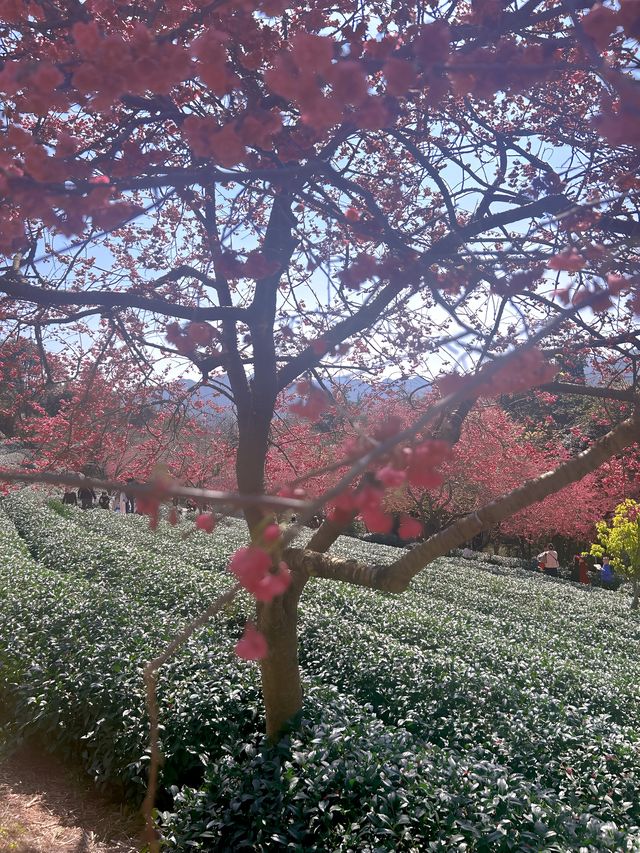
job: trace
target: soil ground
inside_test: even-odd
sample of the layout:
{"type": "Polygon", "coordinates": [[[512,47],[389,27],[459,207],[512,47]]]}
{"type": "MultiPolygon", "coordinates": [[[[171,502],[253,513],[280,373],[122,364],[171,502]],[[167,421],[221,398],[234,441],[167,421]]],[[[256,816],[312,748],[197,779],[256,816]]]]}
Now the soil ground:
{"type": "Polygon", "coordinates": [[[128,815],[124,808],[97,793],[88,778],[82,776],[80,770],[66,767],[58,760],[33,744],[28,744],[9,755],[0,757],[0,853],[136,853],[141,849],[140,834],[141,822],[137,816],[128,815]]]}

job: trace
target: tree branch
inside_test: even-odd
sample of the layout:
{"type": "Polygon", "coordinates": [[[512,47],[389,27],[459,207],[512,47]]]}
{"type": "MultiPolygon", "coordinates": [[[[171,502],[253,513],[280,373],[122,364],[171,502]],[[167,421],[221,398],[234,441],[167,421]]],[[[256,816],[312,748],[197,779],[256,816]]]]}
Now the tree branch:
{"type": "MultiPolygon", "coordinates": [[[[324,554],[344,531],[346,524],[337,524],[326,518],[314,533],[306,547],[309,551],[324,554]]],[[[355,512],[351,519],[355,518],[355,512]]]]}
{"type": "Polygon", "coordinates": [[[304,511],[309,508],[309,503],[298,499],[275,496],[251,494],[243,494],[234,492],[186,487],[177,484],[136,483],[85,477],[69,472],[29,472],[19,469],[0,469],[0,481],[11,482],[62,484],[108,491],[119,490],[140,496],[155,497],[165,500],[174,497],[181,497],[199,502],[225,505],[243,508],[247,506],[258,506],[266,509],[304,511]]]}
{"type": "Polygon", "coordinates": [[[370,566],[353,561],[345,561],[325,554],[293,552],[291,557],[293,566],[302,568],[312,576],[337,580],[356,585],[397,593],[406,590],[411,580],[435,558],[445,555],[453,548],[467,541],[480,532],[488,529],[519,511],[559,491],[594,470],[628,445],[640,440],[640,413],[626,420],[588,449],[552,471],[545,473],[468,515],[436,534],[389,566],[370,566]]]}
{"type": "Polygon", "coordinates": [[[129,290],[118,292],[101,291],[89,292],[79,292],[48,290],[27,284],[24,279],[12,273],[6,273],[0,280],[0,291],[15,299],[40,305],[54,307],[70,305],[82,306],[97,305],[107,308],[137,308],[159,314],[194,321],[217,320],[247,320],[247,310],[242,308],[213,306],[204,308],[181,306],[161,298],[148,298],[129,290]]]}
{"type": "MultiPolygon", "coordinates": [[[[393,281],[384,286],[372,300],[364,304],[356,313],[337,323],[322,335],[323,347],[309,346],[278,372],[278,389],[283,390],[302,373],[317,365],[332,348],[357,333],[371,326],[378,317],[384,316],[384,311],[396,296],[410,284],[415,285],[429,278],[428,267],[435,262],[447,258],[469,239],[487,231],[525,219],[537,218],[550,213],[556,214],[572,208],[572,204],[564,195],[551,195],[526,205],[493,214],[449,233],[437,241],[403,272],[403,284],[393,281]]],[[[428,280],[427,285],[436,283],[428,280]]],[[[438,294],[434,287],[434,295],[438,294]]]]}
{"type": "Polygon", "coordinates": [[[150,853],[159,853],[160,848],[153,818],[161,760],[159,711],[157,699],[157,672],[190,637],[198,628],[203,626],[225,606],[230,603],[240,590],[240,584],[235,584],[222,594],[204,611],[184,627],[157,656],[145,665],[143,673],[146,695],[146,702],[150,723],[149,739],[150,745],[150,755],[149,776],[146,795],[142,807],[145,823],[146,840],[150,846],[150,853]]]}
{"type": "Polygon", "coordinates": [[[554,394],[570,394],[622,401],[640,405],[640,396],[636,394],[630,389],[618,389],[603,387],[599,387],[580,385],[572,383],[554,382],[539,386],[539,390],[554,394]]]}
{"type": "Polygon", "coordinates": [[[386,566],[371,566],[361,563],[356,560],[345,560],[328,554],[315,552],[305,549],[297,549],[293,548],[285,551],[283,555],[291,571],[307,573],[309,576],[346,582],[352,585],[383,590],[387,588],[380,583],[386,566]]]}
{"type": "MultiPolygon", "coordinates": [[[[461,402],[448,416],[444,416],[441,422],[433,434],[439,439],[453,445],[459,441],[463,425],[466,417],[475,404],[475,397],[461,402]]],[[[355,516],[355,512],[348,522],[339,525],[326,518],[307,543],[307,549],[314,552],[325,553],[343,532],[355,516]]]]}

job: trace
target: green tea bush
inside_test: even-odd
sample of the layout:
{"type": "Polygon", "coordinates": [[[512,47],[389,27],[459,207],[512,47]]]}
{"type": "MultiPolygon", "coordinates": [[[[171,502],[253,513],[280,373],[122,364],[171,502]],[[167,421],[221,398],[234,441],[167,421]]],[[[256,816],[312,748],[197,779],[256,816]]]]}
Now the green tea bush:
{"type": "MultiPolygon", "coordinates": [[[[168,850],[420,851],[425,850],[639,850],[640,634],[638,619],[621,597],[554,581],[512,566],[491,567],[448,558],[435,561],[399,598],[318,580],[309,583],[302,599],[300,655],[307,695],[301,726],[275,749],[264,746],[256,667],[235,659],[232,648],[248,605],[244,599],[199,634],[160,673],[159,688],[165,753],[163,830],[168,850]]],[[[86,766],[99,780],[123,782],[138,791],[145,778],[147,733],[140,670],[187,617],[200,610],[229,582],[223,570],[229,553],[245,540],[240,522],[218,527],[211,536],[192,532],[193,524],[149,532],[145,519],[74,510],[62,517],[27,489],[4,502],[31,552],[5,517],[0,528],[1,685],[24,729],[40,731],[64,749],[81,749],[86,766]]],[[[378,564],[396,559],[397,550],[341,537],[332,551],[378,564]]]]}
{"type": "MultiPolygon", "coordinates": [[[[223,545],[217,539],[217,547],[208,543],[208,572],[203,572],[187,561],[188,545],[176,541],[175,549],[159,547],[155,552],[149,548],[144,535],[154,535],[140,525],[113,522],[114,516],[106,511],[96,510],[86,512],[70,507],[71,517],[62,517],[54,510],[42,503],[42,498],[36,493],[24,490],[5,499],[4,508],[25,540],[32,554],[45,566],[60,572],[77,574],[107,588],[125,586],[129,597],[154,609],[172,611],[181,616],[195,615],[230,584],[224,570],[232,545],[223,545]]],[[[155,542],[172,542],[165,536],[155,542]]]]}
{"type": "Polygon", "coordinates": [[[245,745],[236,754],[224,756],[207,770],[205,782],[199,789],[174,790],[174,809],[160,815],[167,850],[204,850],[294,851],[301,853],[380,851],[495,851],[638,850],[638,832],[586,812],[576,811],[574,799],[524,778],[504,765],[471,752],[462,756],[456,749],[440,749],[418,739],[401,724],[387,728],[368,706],[363,706],[329,688],[311,690],[306,702],[306,715],[297,731],[274,748],[245,745]]]}
{"type": "Polygon", "coordinates": [[[603,700],[592,699],[587,686],[578,691],[579,675],[565,666],[558,673],[530,672],[526,662],[513,667],[512,679],[498,653],[488,657],[480,647],[474,661],[452,649],[452,658],[433,650],[408,649],[370,629],[356,634],[353,625],[338,629],[328,624],[324,633],[316,629],[311,644],[307,635],[303,643],[303,664],[314,680],[332,684],[375,710],[377,716],[389,726],[403,725],[420,741],[454,749],[464,756],[469,751],[482,760],[500,763],[533,782],[567,791],[584,785],[584,777],[594,779],[591,790],[598,797],[598,813],[614,820],[627,813],[638,778],[636,758],[629,748],[637,730],[623,716],[633,705],[634,685],[627,683],[621,706],[614,716],[607,711],[615,705],[615,697],[605,689],[603,700]],[[332,655],[323,656],[324,641],[331,641],[332,655]],[[612,786],[612,769],[623,771],[612,786]],[[606,797],[611,795],[615,800],[607,804],[606,797]]]}
{"type": "Polygon", "coordinates": [[[74,521],[81,527],[95,534],[119,541],[123,538],[147,554],[154,554],[166,559],[176,560],[193,568],[205,571],[222,571],[226,566],[228,555],[247,542],[247,525],[237,519],[224,519],[213,534],[204,533],[196,527],[193,521],[183,519],[174,527],[161,518],[157,530],[150,530],[148,517],[132,514],[123,515],[102,510],[84,511],[72,507],[74,521]]]}
{"type": "Polygon", "coordinates": [[[529,559],[492,554],[476,551],[469,553],[462,549],[453,549],[448,555],[452,557],[463,557],[468,560],[473,560],[479,563],[487,563],[491,565],[513,568],[529,569],[531,565],[531,560],[529,559]]]}
{"type": "MultiPolygon", "coordinates": [[[[81,549],[88,546],[85,540],[74,553],[72,536],[64,550],[64,572],[34,563],[6,515],[2,511],[0,593],[0,618],[3,628],[0,646],[1,688],[24,732],[38,732],[65,751],[79,752],[87,768],[97,781],[122,784],[139,792],[146,776],[148,732],[140,668],[170,640],[182,622],[162,607],[150,608],[144,595],[141,599],[127,572],[111,574],[105,584],[113,553],[107,551],[105,567],[100,551],[90,566],[100,584],[67,569],[69,563],[78,569],[81,549]]],[[[259,697],[255,668],[237,659],[232,650],[243,620],[234,611],[195,635],[177,658],[163,668],[157,684],[162,716],[165,784],[200,777],[211,756],[258,725],[259,697]]],[[[63,536],[68,532],[60,516],[36,509],[30,524],[20,515],[24,528],[33,533],[32,540],[42,546],[45,539],[41,528],[49,524],[63,536]]],[[[213,588],[210,576],[202,574],[202,591],[195,614],[207,604],[213,588]]],[[[229,585],[229,580],[217,574],[219,589],[229,585]]],[[[10,508],[19,516],[14,499],[10,508]]]]}

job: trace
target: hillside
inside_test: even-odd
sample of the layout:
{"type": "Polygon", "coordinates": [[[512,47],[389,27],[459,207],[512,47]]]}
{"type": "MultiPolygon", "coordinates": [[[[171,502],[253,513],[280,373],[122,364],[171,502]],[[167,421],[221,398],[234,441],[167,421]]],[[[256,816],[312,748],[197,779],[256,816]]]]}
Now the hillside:
{"type": "MultiPolygon", "coordinates": [[[[162,674],[159,685],[165,757],[161,822],[168,850],[420,851],[425,850],[640,850],[639,759],[640,626],[625,597],[511,569],[487,570],[463,560],[436,560],[405,595],[397,597],[315,581],[303,595],[300,631],[306,698],[300,729],[274,751],[264,746],[256,666],[236,659],[231,650],[250,605],[244,598],[194,638],[162,674]]],[[[121,783],[131,799],[140,796],[145,775],[146,727],[139,668],[185,620],[230,583],[224,571],[227,556],[245,538],[241,523],[229,521],[208,537],[187,524],[150,533],[145,518],[61,509],[26,490],[3,501],[0,576],[2,693],[14,705],[20,730],[44,732],[60,751],[81,749],[86,768],[98,780],[121,783]]],[[[385,563],[394,550],[343,538],[334,545],[337,552],[385,563]]]]}

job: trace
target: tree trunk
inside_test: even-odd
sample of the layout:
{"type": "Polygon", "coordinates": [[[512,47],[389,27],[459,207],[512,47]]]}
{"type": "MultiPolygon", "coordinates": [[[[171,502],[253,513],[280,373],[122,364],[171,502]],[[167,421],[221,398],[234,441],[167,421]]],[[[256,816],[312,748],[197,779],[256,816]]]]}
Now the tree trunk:
{"type": "Polygon", "coordinates": [[[640,590],[639,581],[637,577],[632,578],[633,597],[631,605],[631,609],[638,609],[640,602],[640,590]]]}
{"type": "MultiPolygon", "coordinates": [[[[257,626],[267,640],[268,654],[261,662],[262,690],[266,716],[266,734],[270,741],[276,742],[287,724],[302,708],[302,687],[298,661],[298,639],[297,634],[298,604],[301,593],[309,576],[304,570],[292,572],[292,582],[285,594],[268,603],[257,603],[257,626]]],[[[245,493],[264,493],[264,461],[267,453],[270,418],[262,411],[259,416],[254,410],[249,417],[239,419],[239,445],[236,471],[239,489],[245,493]]],[[[243,512],[252,535],[264,518],[263,510],[257,507],[246,507],[243,512]]]]}
{"type": "Polygon", "coordinates": [[[266,734],[270,741],[277,742],[284,728],[301,709],[303,696],[298,659],[298,638],[297,634],[298,604],[300,596],[308,577],[305,572],[296,571],[292,576],[292,584],[285,594],[268,603],[258,603],[257,612],[257,624],[260,631],[265,635],[269,649],[267,657],[261,661],[262,686],[266,716],[266,734]]]}

